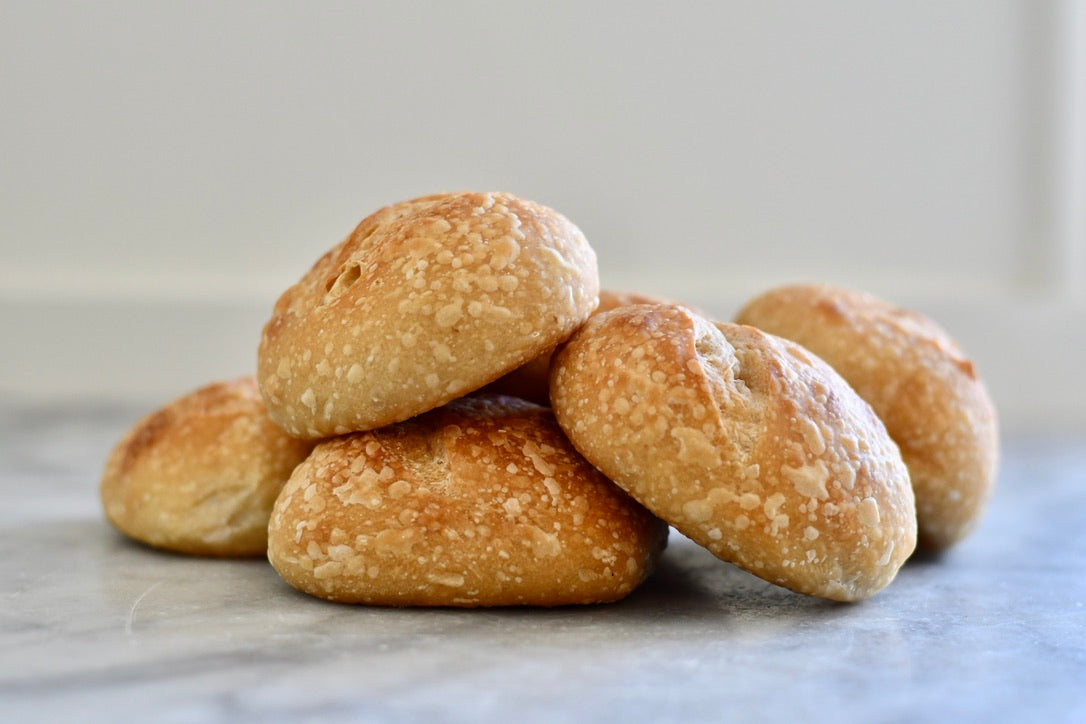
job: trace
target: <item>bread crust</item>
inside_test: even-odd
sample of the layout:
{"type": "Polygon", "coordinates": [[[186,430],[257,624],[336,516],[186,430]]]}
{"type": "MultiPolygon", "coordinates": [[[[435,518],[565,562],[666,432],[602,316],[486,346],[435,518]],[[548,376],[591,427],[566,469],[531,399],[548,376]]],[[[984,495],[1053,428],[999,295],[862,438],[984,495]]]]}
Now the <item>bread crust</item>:
{"type": "Polygon", "coordinates": [[[975,529],[994,487],[998,460],[998,424],[994,405],[972,362],[942,328],[922,315],[895,306],[870,294],[824,285],[791,285],[767,292],[750,301],[737,315],[737,321],[791,339],[815,352],[833,366],[874,409],[897,444],[908,467],[916,497],[920,546],[934,550],[949,548],[975,529]]]}
{"type": "Polygon", "coordinates": [[[797,345],[744,326],[714,323],[679,305],[627,306],[594,317],[556,353],[551,369],[552,407],[562,428],[585,457],[650,510],[719,557],[772,582],[800,592],[847,602],[868,597],[888,584],[915,547],[916,526],[913,496],[900,454],[869,406],[826,364],[797,345]]]}
{"type": "MultiPolygon", "coordinates": [[[[487,393],[500,394],[518,397],[543,406],[550,406],[549,383],[549,370],[553,349],[552,349],[494,381],[483,390],[487,393]]],[[[618,307],[639,304],[669,303],[658,298],[634,292],[624,292],[603,289],[599,290],[599,303],[592,314],[598,314],[618,307]]]]}
{"type": "Polygon", "coordinates": [[[580,231],[560,213],[509,194],[464,192],[424,197],[386,207],[366,218],[345,241],[323,256],[298,283],[283,293],[263,331],[258,354],[258,380],[272,418],[294,436],[313,438],[373,429],[417,415],[477,389],[554,347],[582,323],[598,303],[597,258],[580,231]]]}
{"type": "Polygon", "coordinates": [[[182,397],[140,420],[120,441],[109,456],[100,486],[101,500],[108,520],[121,532],[148,545],[189,554],[238,557],[264,555],[267,543],[267,524],[274,501],[296,465],[307,456],[313,444],[290,437],[269,419],[252,376],[232,381],[214,383],[182,397]]]}
{"type": "Polygon", "coordinates": [[[269,561],[286,581],[302,591],[334,601],[399,606],[550,606],[614,601],[628,594],[647,576],[665,542],[668,528],[588,464],[566,440],[549,410],[508,396],[465,398],[400,424],[323,441],[294,473],[275,506],[269,529],[269,561]]]}

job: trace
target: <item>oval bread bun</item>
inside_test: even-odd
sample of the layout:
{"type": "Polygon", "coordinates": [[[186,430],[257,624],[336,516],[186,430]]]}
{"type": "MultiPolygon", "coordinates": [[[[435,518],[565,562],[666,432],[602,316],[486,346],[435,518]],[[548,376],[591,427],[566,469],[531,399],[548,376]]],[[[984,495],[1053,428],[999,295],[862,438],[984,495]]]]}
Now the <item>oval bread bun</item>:
{"type": "Polygon", "coordinates": [[[229,382],[215,383],[186,395],[139,421],[121,440],[108,459],[99,491],[107,518],[121,532],[148,545],[184,553],[214,556],[258,556],[266,552],[268,519],[274,501],[296,465],[306,457],[313,445],[290,437],[269,419],[252,376],[229,382]]]}
{"type": "Polygon", "coordinates": [[[556,211],[505,193],[464,193],[428,196],[385,208],[364,219],[348,239],[323,256],[298,283],[282,294],[263,332],[258,355],[258,380],[272,418],[295,437],[314,438],[372,429],[415,416],[477,389],[548,350],[569,336],[588,316],[597,304],[598,278],[595,254],[577,227],[556,211]]]}
{"type": "MultiPolygon", "coordinates": [[[[553,350],[549,350],[520,367],[503,376],[486,387],[484,392],[518,397],[545,406],[550,406],[549,391],[549,369],[553,350]]],[[[639,304],[668,303],[663,300],[639,293],[619,292],[603,289],[599,290],[599,303],[593,314],[598,314],[618,307],[639,304]]]]}
{"type": "Polygon", "coordinates": [[[714,323],[681,306],[628,306],[594,317],[556,353],[551,370],[551,395],[555,416],[578,450],[599,469],[657,515],[718,556],[769,581],[800,592],[843,601],[863,600],[888,584],[915,547],[916,523],[913,496],[900,454],[875,414],[829,366],[797,345],[744,326],[714,323]]]}
{"type": "Polygon", "coordinates": [[[909,470],[916,498],[920,546],[933,550],[946,549],[974,530],[994,487],[998,454],[998,427],[994,406],[974,367],[954,341],[931,320],[864,293],[822,285],[797,285],[775,289],[754,299],[741,310],[736,320],[795,341],[828,361],[875,410],[898,445],[909,470]]]}
{"type": "Polygon", "coordinates": [[[604,602],[623,598],[646,577],[666,540],[667,527],[596,471],[571,447],[547,409],[509,397],[465,398],[404,423],[322,442],[292,476],[276,504],[269,530],[269,561],[287,582],[306,593],[335,601],[400,606],[450,606],[559,605],[604,602]]]}

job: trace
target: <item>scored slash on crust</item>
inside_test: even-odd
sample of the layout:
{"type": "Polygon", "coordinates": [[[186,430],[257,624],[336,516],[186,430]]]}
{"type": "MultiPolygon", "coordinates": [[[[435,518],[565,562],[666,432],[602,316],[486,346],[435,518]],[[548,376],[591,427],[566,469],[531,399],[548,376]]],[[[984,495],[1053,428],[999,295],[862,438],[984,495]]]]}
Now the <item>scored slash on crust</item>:
{"type": "Polygon", "coordinates": [[[281,296],[262,336],[258,357],[258,379],[272,418],[295,436],[315,438],[377,428],[422,413],[491,382],[563,341],[586,319],[597,302],[598,280],[595,255],[578,229],[557,212],[508,194],[457,193],[426,197],[385,208],[365,219],[350,237],[318,261],[308,274],[281,296]]]}
{"type": "Polygon", "coordinates": [[[872,595],[890,582],[915,545],[915,514],[908,476],[897,449],[872,411],[827,364],[787,342],[749,327],[711,323],[689,310],[673,304],[620,308],[593,318],[557,353],[551,366],[552,402],[557,419],[578,450],[599,469],[657,515],[718,556],[771,581],[805,593],[841,600],[857,600],[872,595]]]}
{"type": "Polygon", "coordinates": [[[285,580],[303,591],[332,600],[389,605],[492,606],[501,605],[562,605],[616,600],[626,595],[646,577],[665,542],[668,528],[591,467],[569,444],[548,410],[514,398],[485,396],[463,399],[404,423],[322,442],[293,475],[276,504],[269,530],[269,559],[285,580]]]}

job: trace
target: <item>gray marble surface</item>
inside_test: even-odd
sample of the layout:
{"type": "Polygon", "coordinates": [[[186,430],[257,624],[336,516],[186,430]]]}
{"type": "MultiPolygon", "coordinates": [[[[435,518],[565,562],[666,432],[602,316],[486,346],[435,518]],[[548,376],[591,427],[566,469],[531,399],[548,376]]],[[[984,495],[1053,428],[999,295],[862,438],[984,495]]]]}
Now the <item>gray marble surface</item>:
{"type": "Polygon", "coordinates": [[[946,556],[910,561],[890,587],[866,603],[844,605],[808,598],[762,583],[675,535],[658,572],[638,591],[619,604],[589,608],[473,610],[400,610],[333,605],[292,591],[263,561],[198,560],[156,552],[124,540],[103,521],[97,502],[97,480],[108,449],[140,411],[84,404],[44,408],[9,404],[0,410],[0,610],[0,721],[106,720],[111,721],[594,721],[1086,721],[1086,442],[1070,437],[1059,443],[1017,438],[1007,442],[999,489],[980,531],[946,556]]]}

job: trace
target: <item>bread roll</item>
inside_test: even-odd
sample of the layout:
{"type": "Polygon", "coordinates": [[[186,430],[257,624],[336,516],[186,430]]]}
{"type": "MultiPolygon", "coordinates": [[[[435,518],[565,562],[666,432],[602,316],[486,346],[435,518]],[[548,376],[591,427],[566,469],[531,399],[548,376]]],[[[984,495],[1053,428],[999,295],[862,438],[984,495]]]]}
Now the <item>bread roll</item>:
{"type": "Polygon", "coordinates": [[[323,256],[298,283],[282,294],[263,332],[258,355],[258,380],[272,418],[294,436],[312,438],[372,429],[414,416],[477,389],[554,347],[582,323],[597,304],[598,279],[595,255],[578,229],[558,212],[504,193],[453,193],[421,198],[387,207],[366,218],[345,241],[323,256]]]}
{"type": "MultiPolygon", "coordinates": [[[[548,351],[500,378],[486,387],[485,392],[514,396],[545,406],[549,406],[549,368],[553,349],[548,351]]],[[[599,293],[599,303],[593,314],[598,314],[618,307],[632,304],[663,303],[662,300],[647,295],[601,289],[599,293]]]]}
{"type": "Polygon", "coordinates": [[[448,606],[561,605],[612,601],[627,595],[646,577],[666,539],[667,527],[596,471],[569,445],[548,409],[509,397],[465,398],[412,420],[376,430],[323,441],[294,473],[275,506],[269,533],[269,560],[288,584],[313,595],[336,601],[401,606],[448,606]]]}
{"type": "Polygon", "coordinates": [[[214,556],[260,556],[266,552],[268,519],[274,501],[296,465],[307,456],[313,444],[291,438],[268,418],[253,377],[215,383],[184,396],[138,422],[115,447],[108,460],[100,487],[101,500],[108,520],[123,533],[146,544],[183,553],[214,556]]]}
{"type": "Polygon", "coordinates": [[[875,414],[829,366],[799,346],[748,327],[711,323],[685,307],[657,305],[624,307],[594,317],[556,352],[551,368],[551,397],[555,416],[578,450],[595,466],[653,512],[719,557],[774,583],[802,592],[842,601],[862,600],[886,586],[915,547],[916,523],[913,496],[900,454],[875,414]]]}
{"type": "Polygon", "coordinates": [[[995,482],[998,453],[998,427],[994,406],[972,363],[953,340],[933,321],[867,294],[823,285],[795,285],[772,290],[747,303],[736,319],[800,343],[830,363],[874,409],[899,447],[909,470],[916,498],[920,546],[935,550],[948,548],[973,531],[985,507],[995,482]]]}

